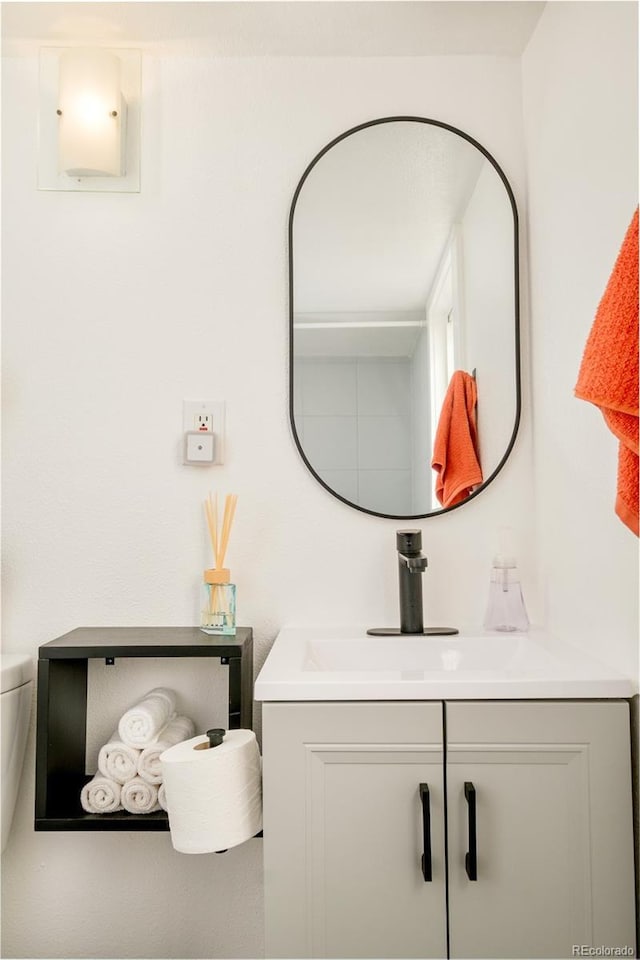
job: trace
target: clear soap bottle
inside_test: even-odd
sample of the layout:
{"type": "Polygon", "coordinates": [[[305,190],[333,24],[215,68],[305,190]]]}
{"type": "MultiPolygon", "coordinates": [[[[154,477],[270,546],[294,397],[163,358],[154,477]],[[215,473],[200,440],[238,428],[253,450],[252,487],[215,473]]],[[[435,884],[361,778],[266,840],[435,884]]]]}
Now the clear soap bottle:
{"type": "Polygon", "coordinates": [[[529,627],[529,621],[526,610],[517,565],[510,542],[511,538],[510,528],[502,528],[500,532],[500,550],[494,557],[490,581],[489,598],[484,623],[484,629],[504,632],[527,631],[529,627]]]}

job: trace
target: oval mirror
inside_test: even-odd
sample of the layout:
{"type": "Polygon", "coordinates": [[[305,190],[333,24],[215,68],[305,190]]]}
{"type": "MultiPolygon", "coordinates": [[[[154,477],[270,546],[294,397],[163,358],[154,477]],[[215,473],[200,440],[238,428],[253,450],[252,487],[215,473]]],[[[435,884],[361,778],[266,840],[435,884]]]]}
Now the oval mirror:
{"type": "Polygon", "coordinates": [[[442,122],[412,117],[392,117],[365,123],[337,137],[316,156],[302,176],[292,203],[289,224],[290,305],[290,410],[294,439],[309,470],[333,494],[358,510],[399,519],[425,517],[455,508],[475,496],[496,477],[514,444],[520,413],[519,315],[517,213],[513,194],[503,173],[486,149],[465,133],[442,122]]]}

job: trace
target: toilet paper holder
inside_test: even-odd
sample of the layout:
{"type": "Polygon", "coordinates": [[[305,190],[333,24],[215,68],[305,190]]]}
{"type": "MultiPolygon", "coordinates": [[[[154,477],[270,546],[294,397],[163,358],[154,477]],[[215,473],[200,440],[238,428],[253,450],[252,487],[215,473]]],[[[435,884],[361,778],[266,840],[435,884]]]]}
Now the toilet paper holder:
{"type": "Polygon", "coordinates": [[[225,729],[217,728],[212,729],[208,730],[207,729],[206,734],[209,739],[209,748],[213,748],[221,744],[223,741],[226,731],[225,729]]]}

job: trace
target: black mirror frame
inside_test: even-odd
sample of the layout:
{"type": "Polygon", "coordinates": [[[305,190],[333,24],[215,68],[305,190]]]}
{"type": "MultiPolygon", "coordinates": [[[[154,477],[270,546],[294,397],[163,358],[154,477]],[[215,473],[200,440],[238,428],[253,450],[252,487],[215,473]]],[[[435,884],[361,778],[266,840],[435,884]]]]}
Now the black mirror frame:
{"type": "Polygon", "coordinates": [[[368,121],[351,128],[330,141],[313,159],[305,170],[294,192],[289,215],[288,230],[289,294],[289,415],[294,440],[303,462],[314,477],[332,496],[358,511],[381,518],[397,520],[417,520],[441,515],[457,509],[473,500],[495,479],[507,460],[514,446],[520,423],[522,399],[521,392],[520,286],[519,271],[519,220],[514,194],[504,173],[492,155],[475,139],[456,127],[441,121],[414,116],[391,116],[368,121]],[[516,407],[513,431],[504,454],[491,475],[465,499],[454,505],[422,514],[387,514],[368,509],[345,498],[332,489],[319,475],[306,457],[296,429],[294,411],[294,304],[293,223],[296,204],[303,185],[311,171],[322,157],[333,147],[346,138],[362,130],[379,125],[399,121],[424,123],[442,128],[458,135],[478,149],[492,165],[503,182],[511,205],[514,223],[514,292],[516,407]]]}

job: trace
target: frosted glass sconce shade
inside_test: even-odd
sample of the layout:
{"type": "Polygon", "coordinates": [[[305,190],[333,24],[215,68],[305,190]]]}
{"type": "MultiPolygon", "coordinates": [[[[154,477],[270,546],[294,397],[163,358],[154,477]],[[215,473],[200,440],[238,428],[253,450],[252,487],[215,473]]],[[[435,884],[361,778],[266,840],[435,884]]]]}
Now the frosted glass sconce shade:
{"type": "Polygon", "coordinates": [[[139,192],[140,186],[141,53],[129,48],[79,47],[68,48],[41,48],[40,55],[38,133],[38,189],[84,192],[139,192]]]}
{"type": "Polygon", "coordinates": [[[59,72],[58,141],[59,171],[72,176],[121,176],[123,172],[126,103],[121,95],[120,78],[120,61],[116,56],[106,51],[71,50],[61,55],[59,72]]]}

